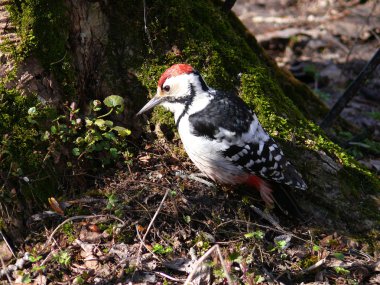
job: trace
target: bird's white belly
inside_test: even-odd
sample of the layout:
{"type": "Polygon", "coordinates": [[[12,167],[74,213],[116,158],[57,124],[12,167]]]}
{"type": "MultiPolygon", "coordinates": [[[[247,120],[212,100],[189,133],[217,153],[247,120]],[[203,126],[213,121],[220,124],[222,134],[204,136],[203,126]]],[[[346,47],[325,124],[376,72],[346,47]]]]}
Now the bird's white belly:
{"type": "Polygon", "coordinates": [[[222,156],[223,147],[225,147],[221,142],[210,140],[190,134],[189,128],[180,128],[179,133],[185,149],[190,158],[199,169],[202,172],[215,181],[222,184],[239,184],[245,182],[249,175],[244,171],[239,168],[226,158],[222,156]]]}

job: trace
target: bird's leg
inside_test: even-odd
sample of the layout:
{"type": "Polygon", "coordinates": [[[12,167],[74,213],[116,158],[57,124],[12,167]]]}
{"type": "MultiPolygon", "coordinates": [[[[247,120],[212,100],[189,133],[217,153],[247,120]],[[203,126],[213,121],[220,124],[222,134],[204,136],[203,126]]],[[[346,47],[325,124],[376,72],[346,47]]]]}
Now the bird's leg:
{"type": "Polygon", "coordinates": [[[247,184],[252,186],[257,190],[258,190],[262,199],[265,203],[267,207],[272,208],[273,208],[274,200],[272,193],[272,190],[269,183],[262,179],[256,176],[250,176],[248,180],[247,179],[247,184]]]}
{"type": "Polygon", "coordinates": [[[178,171],[177,173],[176,171],[176,176],[178,176],[184,179],[188,178],[189,179],[197,181],[206,185],[209,187],[215,187],[215,185],[211,182],[207,180],[205,180],[209,178],[209,177],[203,173],[192,173],[188,175],[183,171],[178,171]]]}

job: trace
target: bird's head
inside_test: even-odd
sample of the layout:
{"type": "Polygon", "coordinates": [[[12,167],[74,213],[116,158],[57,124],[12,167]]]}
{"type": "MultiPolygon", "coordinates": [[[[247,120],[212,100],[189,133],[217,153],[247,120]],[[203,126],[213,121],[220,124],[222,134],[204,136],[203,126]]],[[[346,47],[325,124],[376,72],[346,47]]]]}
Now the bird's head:
{"type": "Polygon", "coordinates": [[[157,90],[156,95],[136,114],[139,115],[153,108],[158,105],[162,105],[174,113],[183,109],[186,104],[191,104],[195,97],[208,91],[208,87],[198,72],[189,65],[187,64],[175,64],[169,68],[163,73],[158,81],[157,90]]]}

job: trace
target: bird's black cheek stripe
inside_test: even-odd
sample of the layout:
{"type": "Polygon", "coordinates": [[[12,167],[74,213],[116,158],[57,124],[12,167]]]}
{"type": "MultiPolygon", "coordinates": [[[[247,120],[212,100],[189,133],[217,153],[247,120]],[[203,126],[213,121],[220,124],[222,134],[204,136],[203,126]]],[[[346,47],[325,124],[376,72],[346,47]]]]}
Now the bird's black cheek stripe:
{"type": "Polygon", "coordinates": [[[180,114],[176,123],[176,127],[178,128],[180,122],[183,117],[188,111],[189,108],[193,101],[196,94],[195,91],[194,87],[191,83],[190,86],[190,95],[179,98],[173,101],[174,102],[185,104],[185,107],[182,113],[180,114]]]}

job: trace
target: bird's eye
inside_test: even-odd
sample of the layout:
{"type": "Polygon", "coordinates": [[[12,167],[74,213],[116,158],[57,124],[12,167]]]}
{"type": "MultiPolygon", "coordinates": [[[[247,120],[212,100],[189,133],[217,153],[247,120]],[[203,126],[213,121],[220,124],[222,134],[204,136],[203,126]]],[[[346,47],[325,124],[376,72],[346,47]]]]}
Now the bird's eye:
{"type": "Polygon", "coordinates": [[[170,90],[170,86],[168,85],[164,86],[163,88],[165,92],[169,92],[170,90]]]}

